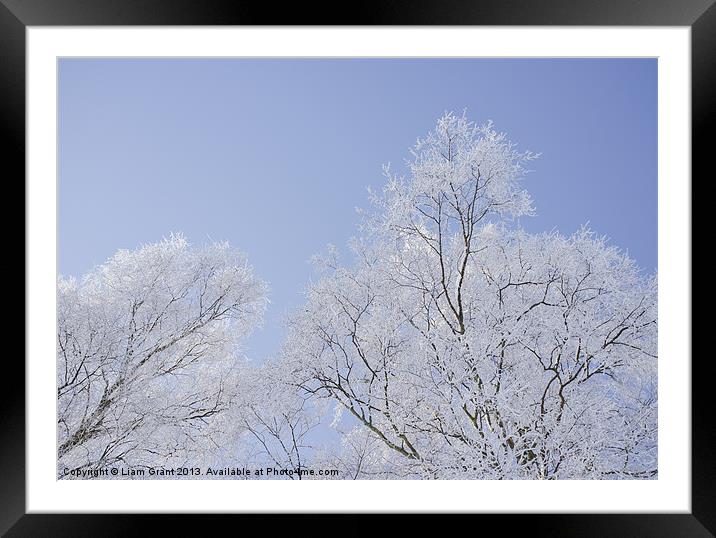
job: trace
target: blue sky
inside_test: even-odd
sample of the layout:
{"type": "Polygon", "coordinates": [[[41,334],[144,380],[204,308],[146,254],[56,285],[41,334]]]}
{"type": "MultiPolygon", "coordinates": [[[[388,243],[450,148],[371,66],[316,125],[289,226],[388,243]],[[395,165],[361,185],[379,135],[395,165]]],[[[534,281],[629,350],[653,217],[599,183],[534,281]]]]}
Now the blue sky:
{"type": "Polygon", "coordinates": [[[542,153],[524,183],[534,200],[538,216],[520,221],[528,231],[558,230],[569,235],[585,223],[628,252],[647,272],[657,269],[657,63],[655,59],[192,59],[61,59],[59,66],[59,273],[80,276],[122,248],[134,248],[181,230],[194,244],[224,239],[247,253],[258,274],[270,283],[272,300],[263,328],[247,342],[247,354],[259,360],[278,349],[283,335],[281,319],[287,309],[302,304],[301,292],[313,274],[308,259],[331,243],[343,248],[359,222],[355,207],[368,207],[366,187],[382,187],[382,163],[402,164],[416,138],[425,135],[444,111],[466,111],[478,123],[490,119],[523,149],[542,153]]]}

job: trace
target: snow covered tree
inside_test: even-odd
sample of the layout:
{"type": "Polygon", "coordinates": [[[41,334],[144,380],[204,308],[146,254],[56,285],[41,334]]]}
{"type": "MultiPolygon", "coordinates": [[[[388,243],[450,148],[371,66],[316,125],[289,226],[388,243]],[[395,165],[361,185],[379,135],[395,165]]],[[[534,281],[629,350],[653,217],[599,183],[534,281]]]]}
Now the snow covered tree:
{"type": "Polygon", "coordinates": [[[657,292],[655,275],[644,275],[630,258],[585,228],[566,238],[556,233],[530,235],[512,221],[533,212],[531,199],[521,186],[526,164],[537,156],[521,151],[488,123],[479,127],[462,116],[445,114],[435,129],[413,147],[407,180],[386,169],[387,184],[383,192],[373,196],[375,209],[366,219],[361,236],[351,242],[356,262],[342,267],[334,250],[321,260],[323,277],[308,288],[306,306],[291,316],[282,367],[294,386],[318,400],[330,400],[349,415],[356,429],[344,439],[345,451],[323,457],[343,469],[346,478],[608,479],[657,477],[657,292]]]}
{"type": "Polygon", "coordinates": [[[244,256],[222,243],[196,248],[177,235],[134,251],[121,251],[81,280],[58,279],[58,474],[68,469],[140,468],[163,466],[248,466],[300,471],[310,468],[339,469],[341,479],[629,479],[657,477],[657,276],[644,274],[628,256],[585,227],[570,236],[526,233],[516,219],[533,214],[532,200],[520,185],[535,154],[521,151],[489,123],[478,127],[463,116],[445,114],[426,138],[416,141],[404,178],[385,168],[387,182],[351,245],[354,261],[343,266],[334,248],[316,261],[322,274],[306,291],[306,304],[288,318],[288,334],[279,356],[252,367],[241,358],[238,345],[261,320],[268,288],[253,273],[244,256]],[[333,427],[340,433],[341,447],[319,446],[313,432],[334,405],[333,427]]]}
{"type": "Polygon", "coordinates": [[[81,280],[58,278],[57,390],[58,404],[58,472],[61,477],[64,469],[102,469],[119,463],[128,468],[217,462],[227,457],[224,452],[237,443],[240,435],[237,402],[241,395],[243,365],[235,346],[260,322],[266,301],[267,287],[253,273],[244,256],[222,242],[199,248],[190,246],[182,236],[174,235],[167,239],[132,251],[122,250],[81,280]]]}
{"type": "Polygon", "coordinates": [[[314,429],[320,425],[321,418],[325,411],[325,405],[318,405],[308,395],[297,390],[281,361],[269,359],[262,364],[247,371],[244,380],[245,389],[238,412],[239,424],[244,433],[240,440],[239,446],[242,456],[241,464],[258,468],[272,468],[285,471],[296,471],[293,474],[283,476],[287,479],[303,479],[302,472],[308,470],[315,461],[312,454],[316,447],[312,444],[314,429]]]}

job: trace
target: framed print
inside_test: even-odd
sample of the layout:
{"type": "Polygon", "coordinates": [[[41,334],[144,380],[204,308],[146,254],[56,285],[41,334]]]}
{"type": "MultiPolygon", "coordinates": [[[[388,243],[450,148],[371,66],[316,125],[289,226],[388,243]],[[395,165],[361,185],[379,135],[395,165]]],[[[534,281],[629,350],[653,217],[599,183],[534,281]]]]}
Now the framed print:
{"type": "Polygon", "coordinates": [[[126,534],[157,514],[360,513],[460,514],[516,522],[527,531],[555,535],[625,534],[709,536],[715,527],[707,366],[691,353],[691,176],[704,173],[713,82],[716,9],[708,2],[637,6],[553,2],[541,9],[498,4],[366,5],[349,20],[327,12],[315,19],[309,10],[268,13],[246,3],[91,3],[5,2],[2,8],[3,129],[9,159],[26,179],[26,345],[24,370],[13,363],[16,394],[5,412],[3,530],[10,534],[126,534]]]}

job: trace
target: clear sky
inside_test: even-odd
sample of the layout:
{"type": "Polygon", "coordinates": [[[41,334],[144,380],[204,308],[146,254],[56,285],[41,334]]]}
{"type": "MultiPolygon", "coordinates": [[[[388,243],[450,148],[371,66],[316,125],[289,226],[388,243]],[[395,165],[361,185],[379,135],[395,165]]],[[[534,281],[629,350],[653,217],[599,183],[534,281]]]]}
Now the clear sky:
{"type": "Polygon", "coordinates": [[[657,63],[655,59],[412,59],[287,60],[273,59],[120,60],[62,59],[59,68],[59,273],[80,276],[119,250],[158,240],[172,232],[183,232],[193,244],[224,239],[245,252],[258,273],[272,288],[264,328],[248,340],[246,354],[259,360],[277,350],[283,336],[282,313],[301,304],[301,292],[313,274],[308,259],[331,242],[343,250],[359,220],[355,207],[368,207],[366,187],[382,187],[382,163],[402,164],[416,138],[425,135],[444,111],[466,112],[473,121],[491,120],[523,149],[542,153],[524,183],[534,200],[538,216],[520,221],[529,232],[556,230],[569,235],[585,223],[626,251],[648,272],[657,269],[657,63]]]}

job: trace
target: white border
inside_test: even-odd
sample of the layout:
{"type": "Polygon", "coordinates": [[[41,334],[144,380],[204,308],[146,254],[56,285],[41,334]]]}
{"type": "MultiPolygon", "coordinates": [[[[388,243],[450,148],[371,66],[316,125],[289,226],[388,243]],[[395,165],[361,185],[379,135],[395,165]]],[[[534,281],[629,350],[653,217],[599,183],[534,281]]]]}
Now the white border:
{"type": "Polygon", "coordinates": [[[509,27],[409,28],[256,28],[252,27],[188,28],[54,28],[30,27],[27,34],[27,122],[27,277],[27,512],[145,512],[320,511],[637,512],[690,512],[690,102],[690,28],[513,28],[509,27]],[[659,244],[659,479],[655,481],[586,481],[522,482],[454,481],[380,482],[318,481],[56,481],[55,425],[56,142],[56,64],[60,56],[439,56],[565,56],[576,57],[659,57],[659,244]]]}

